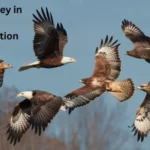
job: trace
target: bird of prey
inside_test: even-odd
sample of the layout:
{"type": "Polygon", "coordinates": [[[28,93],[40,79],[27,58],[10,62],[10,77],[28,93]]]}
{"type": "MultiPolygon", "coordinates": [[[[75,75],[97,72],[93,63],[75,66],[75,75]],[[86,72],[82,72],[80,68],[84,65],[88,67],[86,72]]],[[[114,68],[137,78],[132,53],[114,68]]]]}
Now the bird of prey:
{"type": "Polygon", "coordinates": [[[22,71],[31,68],[53,68],[57,67],[70,63],[76,62],[77,61],[73,58],[69,57],[65,57],[63,56],[63,52],[64,48],[68,41],[68,38],[67,33],[62,23],[57,23],[57,26],[55,27],[52,14],[49,12],[47,8],[46,8],[45,12],[41,6],[41,12],[40,12],[37,10],[36,9],[37,15],[33,14],[34,20],[33,18],[35,36],[34,37],[33,43],[33,47],[35,55],[38,59],[38,61],[34,62],[24,66],[20,67],[19,71],[22,71]]]}
{"type": "Polygon", "coordinates": [[[150,63],[150,37],[149,37],[142,32],[140,28],[135,25],[135,24],[130,21],[124,19],[122,22],[121,29],[122,27],[123,32],[124,32],[126,37],[133,43],[134,47],[134,49],[132,50],[126,51],[126,53],[124,54],[140,59],[145,59],[146,62],[150,63]]]}
{"type": "Polygon", "coordinates": [[[36,90],[32,90],[34,91],[28,91],[22,92],[17,95],[19,97],[24,97],[25,99],[16,105],[11,116],[9,124],[7,126],[7,130],[6,134],[8,135],[7,140],[14,144],[14,145],[19,142],[24,133],[25,133],[30,126],[31,126],[34,131],[35,129],[35,134],[37,134],[37,132],[40,136],[43,130],[44,131],[45,129],[58,112],[61,107],[61,106],[64,102],[66,106],[67,104],[69,108],[70,105],[72,105],[72,102],[66,101],[61,99],[63,98],[59,97],[58,97],[50,93],[42,91],[36,90]]]}
{"type": "MultiPolygon", "coordinates": [[[[118,40],[113,41],[113,37],[112,35],[109,39],[108,34],[105,39],[106,40],[101,39],[101,43],[99,49],[97,46],[95,53],[95,68],[93,73],[91,77],[80,80],[84,85],[84,86],[80,88],[73,91],[65,96],[63,99],[69,100],[74,102],[74,103],[70,108],[69,106],[69,115],[73,109],[77,107],[82,106],[87,104],[104,93],[106,91],[107,91],[120,101],[122,102],[129,99],[133,94],[134,92],[134,86],[133,82],[130,78],[120,81],[115,81],[118,77],[121,71],[121,61],[119,55],[118,48],[120,44],[116,44],[118,40]]],[[[68,108],[64,104],[63,106],[64,110],[68,108]]]]}
{"type": "Polygon", "coordinates": [[[147,135],[150,130],[150,81],[149,83],[138,86],[140,87],[137,88],[147,93],[146,94],[146,95],[144,100],[138,109],[136,113],[136,115],[135,120],[132,126],[133,130],[131,131],[134,132],[134,136],[137,135],[137,141],[141,141],[142,142],[147,135]]]}
{"type": "Polygon", "coordinates": [[[12,68],[14,67],[10,64],[5,64],[3,60],[0,60],[0,87],[2,87],[4,78],[4,75],[5,69],[12,68]]]}

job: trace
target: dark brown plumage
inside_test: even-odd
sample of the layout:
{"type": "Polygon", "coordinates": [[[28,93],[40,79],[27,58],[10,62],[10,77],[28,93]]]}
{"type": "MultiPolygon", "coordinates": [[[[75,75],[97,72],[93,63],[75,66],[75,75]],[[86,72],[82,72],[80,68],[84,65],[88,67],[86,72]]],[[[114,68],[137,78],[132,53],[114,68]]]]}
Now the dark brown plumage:
{"type": "Polygon", "coordinates": [[[27,98],[15,106],[14,110],[10,119],[10,123],[7,126],[7,132],[6,132],[8,135],[7,140],[14,144],[14,145],[19,142],[21,138],[28,128],[31,126],[35,133],[41,135],[42,132],[45,131],[45,130],[48,125],[58,112],[61,107],[62,104],[67,103],[64,105],[71,105],[72,103],[62,100],[62,98],[60,97],[58,97],[50,93],[45,92],[43,91],[36,90],[32,91],[28,91],[18,94],[18,97],[23,97],[27,98]]]}
{"type": "Polygon", "coordinates": [[[10,64],[5,64],[3,60],[0,60],[0,87],[2,87],[4,78],[4,74],[6,69],[14,67],[10,64]]]}
{"type": "Polygon", "coordinates": [[[69,107],[64,104],[65,109],[69,108],[69,115],[76,107],[80,107],[85,105],[89,103],[101,95],[105,92],[105,89],[104,88],[100,88],[96,87],[94,88],[90,86],[84,85],[86,86],[80,87],[82,88],[77,89],[66,95],[64,99],[67,100],[69,100],[73,102],[73,105],[70,107],[69,107]]]}
{"type": "Polygon", "coordinates": [[[53,17],[51,13],[50,14],[47,8],[46,8],[45,12],[41,6],[41,12],[40,12],[37,10],[36,9],[37,15],[33,14],[34,20],[33,19],[34,26],[34,30],[35,34],[33,42],[33,47],[35,54],[37,57],[39,61],[23,66],[18,70],[21,71],[31,68],[52,68],[61,66],[67,63],[76,62],[76,60],[72,58],[68,57],[63,57],[63,51],[65,46],[68,41],[67,33],[62,23],[57,23],[57,24],[56,28],[53,19],[53,17]]]}
{"type": "MultiPolygon", "coordinates": [[[[87,104],[104,93],[107,90],[109,92],[119,100],[124,101],[128,99],[133,95],[134,91],[134,85],[131,79],[127,79],[119,82],[120,81],[115,81],[118,77],[120,73],[121,69],[121,61],[119,55],[118,48],[120,44],[117,44],[117,40],[113,42],[113,38],[111,35],[110,39],[107,35],[105,39],[106,40],[101,40],[100,48],[96,48],[95,55],[95,68],[93,73],[91,77],[82,79],[80,82],[84,83],[86,85],[68,94],[63,98],[67,100],[73,101],[73,106],[69,107],[69,114],[70,114],[73,109],[77,107],[82,106],[87,104]]],[[[66,110],[68,107],[64,106],[66,110]]]]}
{"type": "Polygon", "coordinates": [[[150,82],[147,84],[145,84],[138,87],[141,90],[145,91],[147,93],[145,98],[141,105],[140,106],[137,111],[135,120],[132,126],[133,130],[131,131],[134,132],[134,136],[137,135],[137,141],[141,141],[142,142],[147,135],[150,130],[150,82]]]}
{"type": "Polygon", "coordinates": [[[135,25],[135,24],[130,21],[124,19],[122,22],[121,29],[122,27],[123,32],[124,32],[126,37],[133,43],[134,47],[134,49],[132,50],[126,51],[126,53],[124,54],[126,54],[133,57],[141,59],[146,59],[144,60],[150,63],[150,37],[146,36],[140,29],[140,28],[135,25]]]}

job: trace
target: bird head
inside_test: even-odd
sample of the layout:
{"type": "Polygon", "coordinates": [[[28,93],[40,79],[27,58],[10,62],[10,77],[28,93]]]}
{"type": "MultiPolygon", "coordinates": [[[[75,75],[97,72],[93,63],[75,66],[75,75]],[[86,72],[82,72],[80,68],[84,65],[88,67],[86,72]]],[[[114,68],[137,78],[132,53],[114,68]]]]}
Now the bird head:
{"type": "Polygon", "coordinates": [[[68,57],[63,57],[61,61],[62,64],[73,63],[77,62],[76,61],[74,58],[68,57]]]}
{"type": "Polygon", "coordinates": [[[33,98],[33,91],[25,91],[20,93],[16,96],[19,97],[23,97],[30,100],[31,99],[33,98]]]}
{"type": "Polygon", "coordinates": [[[148,93],[150,93],[150,82],[146,84],[143,84],[137,87],[139,89],[148,93]]]}
{"type": "Polygon", "coordinates": [[[81,83],[85,83],[84,79],[82,79],[78,82],[81,83]]]}
{"type": "Polygon", "coordinates": [[[133,53],[131,52],[133,51],[129,50],[125,52],[125,55],[131,55],[133,53]]]}
{"type": "Polygon", "coordinates": [[[131,56],[137,58],[141,58],[141,55],[139,50],[137,49],[132,49],[134,50],[129,50],[125,52],[125,55],[131,56]]]}
{"type": "Polygon", "coordinates": [[[2,63],[2,68],[5,69],[12,68],[14,67],[10,64],[8,64],[2,63]]]}
{"type": "Polygon", "coordinates": [[[84,79],[80,79],[79,83],[87,84],[91,81],[87,80],[90,78],[82,78],[84,79]]]}

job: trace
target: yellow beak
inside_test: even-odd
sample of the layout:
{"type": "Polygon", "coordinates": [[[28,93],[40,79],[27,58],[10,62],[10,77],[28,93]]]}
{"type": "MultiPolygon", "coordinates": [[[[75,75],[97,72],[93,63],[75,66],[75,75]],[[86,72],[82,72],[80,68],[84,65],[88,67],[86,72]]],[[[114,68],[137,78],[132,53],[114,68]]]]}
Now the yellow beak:
{"type": "Polygon", "coordinates": [[[13,68],[13,65],[10,65],[9,68],[13,68]]]}
{"type": "Polygon", "coordinates": [[[76,63],[76,61],[77,60],[73,59],[73,62],[76,63]]]}
{"type": "Polygon", "coordinates": [[[79,83],[83,83],[82,79],[81,81],[80,79],[79,83]]]}
{"type": "Polygon", "coordinates": [[[141,89],[140,90],[145,88],[147,85],[148,84],[143,84],[139,86],[138,85],[137,89],[141,89]]]}
{"type": "Polygon", "coordinates": [[[3,64],[3,67],[4,69],[13,68],[13,65],[9,64],[3,64]]]}
{"type": "Polygon", "coordinates": [[[22,97],[22,93],[20,93],[16,96],[18,97],[22,97]]]}

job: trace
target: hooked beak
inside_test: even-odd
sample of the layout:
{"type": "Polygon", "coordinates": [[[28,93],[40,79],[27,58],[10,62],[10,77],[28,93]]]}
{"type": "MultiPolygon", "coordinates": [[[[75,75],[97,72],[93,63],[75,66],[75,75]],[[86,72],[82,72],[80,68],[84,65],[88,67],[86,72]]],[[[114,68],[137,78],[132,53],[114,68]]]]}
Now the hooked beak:
{"type": "Polygon", "coordinates": [[[79,83],[83,83],[83,80],[80,80],[79,83]]]}
{"type": "Polygon", "coordinates": [[[22,93],[20,93],[16,96],[18,97],[22,97],[23,96],[22,93]]]}
{"type": "Polygon", "coordinates": [[[129,55],[129,52],[127,51],[126,50],[125,55],[129,55]]]}
{"type": "Polygon", "coordinates": [[[11,68],[13,68],[13,65],[9,64],[4,64],[4,68],[6,69],[11,68]]]}
{"type": "Polygon", "coordinates": [[[130,54],[131,50],[128,51],[127,52],[126,50],[125,55],[129,55],[130,57],[131,53],[130,54]]]}
{"type": "Polygon", "coordinates": [[[136,88],[141,90],[144,89],[147,85],[148,84],[144,84],[139,86],[136,88]]]}
{"type": "Polygon", "coordinates": [[[74,63],[76,63],[76,60],[74,59],[71,61],[74,63]]]}
{"type": "Polygon", "coordinates": [[[13,65],[9,64],[9,68],[13,68],[13,65]]]}

